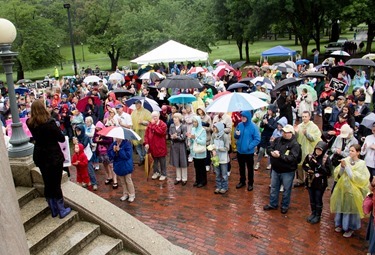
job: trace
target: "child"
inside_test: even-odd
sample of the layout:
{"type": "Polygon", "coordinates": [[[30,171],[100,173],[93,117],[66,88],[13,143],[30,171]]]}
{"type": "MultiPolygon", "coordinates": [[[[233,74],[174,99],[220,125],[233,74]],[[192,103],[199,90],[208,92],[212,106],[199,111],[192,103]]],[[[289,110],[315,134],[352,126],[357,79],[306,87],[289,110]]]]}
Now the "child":
{"type": "Polygon", "coordinates": [[[330,175],[330,169],[326,168],[323,162],[324,153],[327,149],[327,144],[321,140],[315,147],[314,152],[306,156],[302,165],[303,170],[307,173],[305,181],[309,193],[311,210],[311,215],[307,218],[307,222],[314,224],[320,222],[321,215],[323,206],[323,195],[328,183],[327,179],[330,175]]]}
{"type": "Polygon", "coordinates": [[[214,162],[214,167],[216,175],[216,188],[214,192],[216,194],[225,194],[228,189],[228,174],[227,174],[229,158],[228,154],[230,143],[229,137],[224,131],[224,124],[220,122],[214,123],[212,138],[211,137],[212,153],[212,157],[218,157],[218,166],[214,162]]]}
{"type": "Polygon", "coordinates": [[[82,183],[82,187],[86,188],[88,184],[90,181],[88,173],[88,161],[87,157],[84,152],[84,148],[82,144],[75,144],[74,147],[74,153],[72,157],[72,165],[76,166],[77,172],[77,182],[78,184],[82,183]]]}

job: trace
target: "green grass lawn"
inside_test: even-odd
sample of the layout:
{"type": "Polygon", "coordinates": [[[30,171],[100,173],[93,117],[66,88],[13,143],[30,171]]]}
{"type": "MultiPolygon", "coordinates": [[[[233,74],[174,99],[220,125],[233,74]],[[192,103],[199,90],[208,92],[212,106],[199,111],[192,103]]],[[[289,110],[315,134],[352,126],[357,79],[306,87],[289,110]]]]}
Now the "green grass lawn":
{"type": "MultiPolygon", "coordinates": [[[[78,70],[84,67],[89,66],[93,68],[96,64],[103,70],[107,70],[111,69],[109,57],[105,53],[97,54],[90,53],[87,45],[83,45],[83,52],[82,51],[82,45],[75,45],[75,53],[77,61],[78,70]],[[85,61],[83,61],[83,53],[84,56],[85,61]]],[[[250,60],[253,64],[259,59],[261,52],[275,46],[280,45],[296,50],[301,51],[300,45],[294,45],[294,36],[292,41],[287,38],[279,38],[275,41],[274,39],[257,41],[250,45],[250,60]]],[[[216,59],[224,59],[233,63],[239,60],[239,55],[236,43],[232,39],[230,42],[226,40],[224,41],[219,41],[212,47],[212,51],[209,55],[209,59],[211,63],[216,59]]],[[[60,47],[61,54],[64,58],[63,65],[63,70],[61,70],[60,65],[57,65],[61,76],[70,75],[74,73],[71,48],[69,45],[60,47]]],[[[53,74],[54,66],[49,67],[51,68],[46,68],[25,73],[25,78],[32,79],[30,80],[43,79],[48,74],[53,74]]],[[[131,64],[129,59],[119,59],[119,66],[129,66],[136,70],[137,66],[136,64],[131,64]]],[[[315,43],[311,39],[308,49],[309,54],[308,58],[313,59],[311,49],[315,48],[315,43]]],[[[322,57],[324,52],[324,47],[328,42],[328,38],[325,37],[321,39],[321,45],[322,57]]],[[[271,63],[288,60],[286,56],[282,58],[273,58],[269,59],[271,63]]],[[[349,31],[339,36],[342,37],[346,37],[349,39],[353,38],[353,32],[349,31]]],[[[5,80],[5,75],[0,73],[0,80],[5,80]]],[[[243,49],[243,56],[245,59],[245,52],[243,49]]],[[[14,74],[14,78],[16,81],[16,74],[14,74]]]]}

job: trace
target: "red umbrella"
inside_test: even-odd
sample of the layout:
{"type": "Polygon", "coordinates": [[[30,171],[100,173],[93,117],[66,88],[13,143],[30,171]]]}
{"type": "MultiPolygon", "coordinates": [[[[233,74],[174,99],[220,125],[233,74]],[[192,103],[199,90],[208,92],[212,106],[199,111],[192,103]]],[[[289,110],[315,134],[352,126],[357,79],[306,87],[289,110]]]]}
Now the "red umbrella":
{"type": "Polygon", "coordinates": [[[199,67],[193,67],[186,73],[191,74],[202,72],[206,72],[207,70],[205,68],[199,67]]]}
{"type": "Polygon", "coordinates": [[[224,91],[226,92],[221,92],[215,95],[213,99],[215,100],[220,97],[224,95],[232,93],[229,91],[224,91]]]}
{"type": "Polygon", "coordinates": [[[235,71],[230,65],[226,64],[222,64],[218,66],[217,67],[213,72],[213,74],[220,77],[224,75],[225,70],[234,71],[235,71]]]}
{"type": "Polygon", "coordinates": [[[99,97],[93,96],[89,96],[85,97],[78,101],[78,102],[76,106],[76,107],[80,112],[84,112],[87,104],[88,104],[88,99],[91,98],[93,100],[94,104],[100,106],[101,104],[101,99],[100,101],[99,97]]]}

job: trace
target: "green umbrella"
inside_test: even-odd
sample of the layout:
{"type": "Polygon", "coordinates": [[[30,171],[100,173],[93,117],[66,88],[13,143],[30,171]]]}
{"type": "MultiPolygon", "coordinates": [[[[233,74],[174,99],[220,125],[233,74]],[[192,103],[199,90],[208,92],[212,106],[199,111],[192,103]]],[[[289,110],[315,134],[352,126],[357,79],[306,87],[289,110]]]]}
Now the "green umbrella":
{"type": "Polygon", "coordinates": [[[303,84],[299,86],[298,85],[297,90],[298,95],[299,97],[302,93],[303,88],[306,88],[308,92],[311,96],[313,101],[316,101],[317,99],[317,93],[315,89],[309,85],[305,84],[303,84]]]}

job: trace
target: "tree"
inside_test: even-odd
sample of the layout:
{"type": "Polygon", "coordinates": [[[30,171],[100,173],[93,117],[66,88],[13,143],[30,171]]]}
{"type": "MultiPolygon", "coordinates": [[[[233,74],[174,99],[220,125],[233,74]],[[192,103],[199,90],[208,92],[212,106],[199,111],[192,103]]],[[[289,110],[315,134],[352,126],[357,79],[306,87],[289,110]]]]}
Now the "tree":
{"type": "Polygon", "coordinates": [[[57,53],[57,45],[61,39],[62,31],[58,28],[54,27],[50,19],[44,17],[42,12],[43,8],[37,4],[32,5],[26,2],[18,0],[13,0],[9,1],[4,1],[1,3],[0,16],[10,20],[15,26],[17,30],[17,37],[15,41],[12,45],[12,50],[18,52],[15,68],[17,69],[17,79],[21,79],[24,78],[24,71],[28,71],[51,66],[59,63],[59,57],[57,53]]]}

